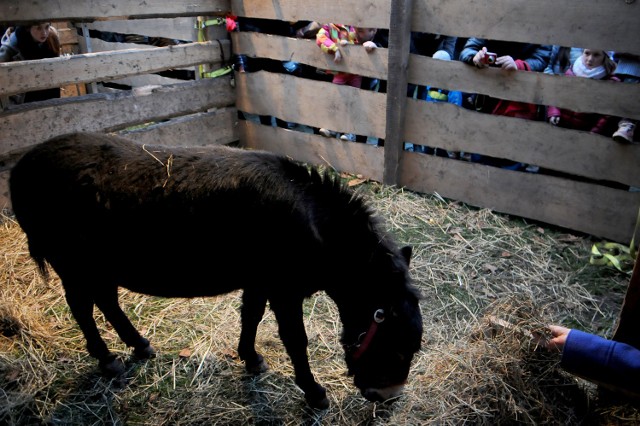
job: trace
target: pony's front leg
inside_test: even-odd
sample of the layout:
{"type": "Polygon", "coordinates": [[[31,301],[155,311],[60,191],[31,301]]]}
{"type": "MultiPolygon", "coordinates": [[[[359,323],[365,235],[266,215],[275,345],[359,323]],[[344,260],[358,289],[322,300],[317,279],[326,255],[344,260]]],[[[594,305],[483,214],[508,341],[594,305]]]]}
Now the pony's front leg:
{"type": "Polygon", "coordinates": [[[86,347],[90,355],[98,360],[99,366],[105,375],[112,376],[116,376],[124,373],[124,365],[117,358],[115,354],[111,353],[100,335],[93,314],[94,301],[92,295],[88,292],[81,290],[78,284],[68,284],[68,281],[62,281],[65,288],[65,297],[70,308],[72,314],[79,326],[86,340],[86,347]]]}
{"type": "Polygon", "coordinates": [[[95,298],[95,303],[105,316],[105,317],[114,328],[121,339],[128,346],[134,348],[134,355],[139,359],[148,359],[155,356],[155,351],[146,338],[142,337],[124,313],[121,308],[118,301],[118,291],[117,286],[110,286],[105,284],[100,286],[100,289],[95,298]]]}
{"type": "Polygon", "coordinates": [[[304,391],[307,402],[311,407],[319,409],[325,409],[329,407],[329,401],[326,395],[326,391],[321,385],[317,383],[310,369],[307,351],[308,340],[304,326],[302,306],[303,298],[298,299],[276,300],[270,299],[272,309],[276,317],[278,324],[280,337],[288,353],[294,367],[296,384],[304,391]]]}
{"type": "Polygon", "coordinates": [[[248,289],[243,290],[241,314],[241,331],[238,348],[238,352],[240,359],[244,361],[246,370],[252,374],[259,374],[265,372],[268,368],[263,358],[255,349],[255,343],[258,326],[265,312],[267,299],[266,296],[259,291],[248,289]]]}

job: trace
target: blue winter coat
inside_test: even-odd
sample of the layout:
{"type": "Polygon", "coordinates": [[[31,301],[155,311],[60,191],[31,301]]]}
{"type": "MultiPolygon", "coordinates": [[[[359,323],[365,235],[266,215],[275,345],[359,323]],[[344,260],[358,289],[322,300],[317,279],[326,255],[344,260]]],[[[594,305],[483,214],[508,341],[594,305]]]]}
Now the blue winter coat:
{"type": "Polygon", "coordinates": [[[640,395],[640,350],[630,345],[610,340],[581,331],[572,329],[567,337],[562,356],[561,365],[566,371],[599,384],[624,390],[635,394],[640,395]]]}

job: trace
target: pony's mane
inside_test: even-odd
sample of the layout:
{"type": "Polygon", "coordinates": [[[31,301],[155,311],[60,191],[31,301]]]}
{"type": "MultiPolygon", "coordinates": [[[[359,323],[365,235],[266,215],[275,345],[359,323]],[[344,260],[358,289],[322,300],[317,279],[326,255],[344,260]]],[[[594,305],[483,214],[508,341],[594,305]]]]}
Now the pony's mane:
{"type": "Polygon", "coordinates": [[[332,175],[329,171],[325,171],[321,174],[317,168],[310,168],[310,180],[313,186],[321,191],[331,195],[324,198],[334,202],[336,208],[342,208],[346,215],[357,218],[362,220],[366,219],[374,224],[377,229],[379,227],[381,220],[363,197],[348,187],[339,177],[332,175]]]}
{"type": "Polygon", "coordinates": [[[333,213],[323,229],[322,234],[328,233],[339,240],[341,236],[359,234],[351,239],[366,245],[370,248],[380,247],[393,252],[397,252],[397,247],[394,241],[385,229],[383,219],[377,214],[364,197],[351,189],[337,176],[327,171],[321,173],[315,168],[309,168],[309,191],[312,191],[313,198],[322,200],[324,209],[325,208],[333,213]]]}

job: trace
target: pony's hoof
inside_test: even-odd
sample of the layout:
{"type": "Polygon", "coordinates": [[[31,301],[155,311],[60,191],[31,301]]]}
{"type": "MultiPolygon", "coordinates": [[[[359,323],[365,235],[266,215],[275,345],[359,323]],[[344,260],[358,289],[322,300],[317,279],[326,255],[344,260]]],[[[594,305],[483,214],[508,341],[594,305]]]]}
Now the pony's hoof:
{"type": "Polygon", "coordinates": [[[268,370],[268,366],[261,355],[258,355],[256,359],[252,362],[250,362],[245,360],[245,366],[246,370],[249,374],[256,375],[260,375],[268,370]]]}
{"type": "Polygon", "coordinates": [[[144,360],[148,359],[155,358],[156,354],[156,352],[154,348],[149,344],[147,344],[147,346],[140,348],[135,348],[133,352],[133,354],[136,358],[140,360],[144,360]]]}
{"type": "Polygon", "coordinates": [[[321,410],[325,410],[329,408],[330,404],[329,400],[326,396],[326,390],[322,389],[322,391],[316,395],[305,395],[306,400],[308,404],[311,408],[321,410]]]}
{"type": "Polygon", "coordinates": [[[123,362],[113,354],[111,354],[104,360],[99,362],[99,366],[101,371],[104,376],[113,378],[122,375],[125,371],[125,366],[123,362]]]}

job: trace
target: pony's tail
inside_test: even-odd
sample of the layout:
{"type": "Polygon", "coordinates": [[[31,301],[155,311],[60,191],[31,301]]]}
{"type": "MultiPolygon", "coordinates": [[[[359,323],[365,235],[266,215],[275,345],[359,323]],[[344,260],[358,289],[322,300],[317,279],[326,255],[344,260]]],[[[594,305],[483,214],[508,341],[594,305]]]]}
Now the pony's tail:
{"type": "Polygon", "coordinates": [[[33,244],[30,240],[29,245],[29,251],[32,258],[37,265],[40,273],[45,282],[49,280],[49,271],[47,262],[45,257],[40,250],[38,250],[37,244],[33,244]]]}

